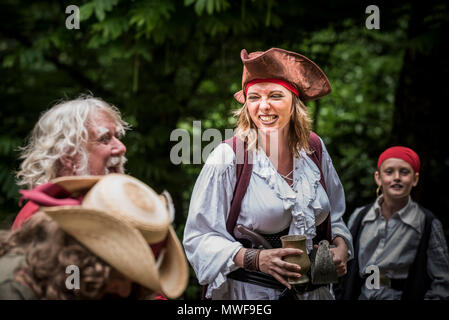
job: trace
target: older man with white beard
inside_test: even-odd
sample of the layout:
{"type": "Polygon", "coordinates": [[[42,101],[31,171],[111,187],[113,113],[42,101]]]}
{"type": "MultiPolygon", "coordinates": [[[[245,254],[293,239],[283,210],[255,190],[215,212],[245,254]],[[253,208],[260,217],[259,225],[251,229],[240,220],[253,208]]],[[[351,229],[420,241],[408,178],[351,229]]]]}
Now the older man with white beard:
{"type": "MultiPolygon", "coordinates": [[[[124,173],[124,169],[126,148],[120,140],[129,126],[121,117],[119,110],[98,98],[90,96],[81,96],[80,98],[57,104],[42,115],[35,126],[30,137],[29,142],[22,150],[21,159],[24,159],[17,174],[18,184],[31,189],[46,183],[55,178],[63,176],[102,175],[113,173],[124,173]]],[[[32,209],[25,206],[17,216],[13,225],[13,229],[20,227],[23,222],[33,214],[32,209]]]]}

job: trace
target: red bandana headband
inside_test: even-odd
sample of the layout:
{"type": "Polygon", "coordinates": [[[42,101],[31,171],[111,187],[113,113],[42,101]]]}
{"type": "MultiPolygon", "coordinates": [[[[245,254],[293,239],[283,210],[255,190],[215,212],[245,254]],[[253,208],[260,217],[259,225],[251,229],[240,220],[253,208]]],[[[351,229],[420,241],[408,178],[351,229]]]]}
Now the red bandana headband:
{"type": "Polygon", "coordinates": [[[420,159],[416,152],[409,148],[400,146],[397,146],[386,149],[380,156],[378,160],[377,168],[379,169],[382,163],[386,160],[390,158],[397,158],[405,161],[410,164],[415,172],[419,172],[420,168],[420,159]]]}
{"type": "Polygon", "coordinates": [[[297,96],[299,96],[299,92],[298,91],[293,85],[286,81],[280,79],[270,78],[268,79],[255,79],[248,82],[245,89],[245,97],[247,94],[247,92],[250,86],[251,86],[258,83],[268,82],[278,84],[284,87],[295,94],[297,96]]]}

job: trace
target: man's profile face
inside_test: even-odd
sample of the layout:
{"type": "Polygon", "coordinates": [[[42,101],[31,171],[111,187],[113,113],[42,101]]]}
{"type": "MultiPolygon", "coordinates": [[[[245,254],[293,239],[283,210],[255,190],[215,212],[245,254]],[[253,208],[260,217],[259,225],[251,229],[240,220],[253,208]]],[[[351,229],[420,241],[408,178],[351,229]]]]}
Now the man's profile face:
{"type": "Polygon", "coordinates": [[[88,132],[89,136],[86,148],[88,155],[88,166],[87,170],[89,175],[103,175],[111,173],[123,173],[124,171],[123,165],[126,160],[124,156],[126,148],[120,140],[121,136],[121,133],[118,126],[106,112],[102,111],[99,111],[91,116],[88,132]]]}

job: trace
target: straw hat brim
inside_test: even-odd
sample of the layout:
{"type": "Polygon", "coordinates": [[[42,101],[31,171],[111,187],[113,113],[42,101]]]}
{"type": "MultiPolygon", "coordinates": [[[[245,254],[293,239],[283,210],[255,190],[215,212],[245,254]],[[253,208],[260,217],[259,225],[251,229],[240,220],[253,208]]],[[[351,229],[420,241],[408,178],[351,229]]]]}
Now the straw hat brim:
{"type": "Polygon", "coordinates": [[[70,193],[72,194],[79,193],[84,193],[91,189],[103,176],[65,176],[52,179],[51,182],[58,185],[62,187],[70,193]]]}
{"type": "Polygon", "coordinates": [[[85,208],[78,206],[59,206],[55,207],[46,207],[40,208],[56,222],[66,232],[72,236],[89,249],[93,253],[102,259],[131,280],[153,291],[160,292],[161,288],[159,278],[159,273],[156,266],[154,256],[150,248],[140,232],[126,223],[115,217],[101,211],[85,208]]]}
{"type": "Polygon", "coordinates": [[[172,226],[169,227],[166,249],[166,253],[159,269],[161,287],[163,292],[166,294],[167,298],[173,299],[179,297],[184,292],[187,287],[189,274],[189,270],[182,246],[172,226]]]}

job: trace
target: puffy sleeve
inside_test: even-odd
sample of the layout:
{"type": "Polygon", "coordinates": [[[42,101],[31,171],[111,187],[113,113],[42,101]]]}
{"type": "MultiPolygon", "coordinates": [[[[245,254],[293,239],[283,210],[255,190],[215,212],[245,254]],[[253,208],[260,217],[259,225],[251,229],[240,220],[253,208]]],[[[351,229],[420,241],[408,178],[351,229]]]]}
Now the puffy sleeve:
{"type": "Polygon", "coordinates": [[[327,192],[330,204],[331,211],[331,216],[332,238],[339,236],[344,239],[348,248],[348,260],[352,259],[354,250],[353,245],[352,236],[343,219],[343,217],[345,210],[345,196],[343,187],[327,150],[322,140],[322,170],[327,189],[327,192]]]}
{"type": "Polygon", "coordinates": [[[206,297],[210,297],[213,290],[219,288],[226,280],[226,275],[238,268],[234,262],[234,257],[242,246],[226,231],[226,221],[230,210],[230,206],[236,181],[235,156],[231,146],[221,142],[210,155],[196,181],[190,203],[188,216],[185,227],[183,243],[187,258],[192,266],[201,285],[208,285],[206,297]]]}
{"type": "Polygon", "coordinates": [[[441,222],[437,219],[433,219],[427,254],[428,257],[427,262],[427,267],[428,273],[432,281],[430,289],[425,293],[425,299],[438,299],[449,300],[449,259],[448,250],[441,222]]]}

